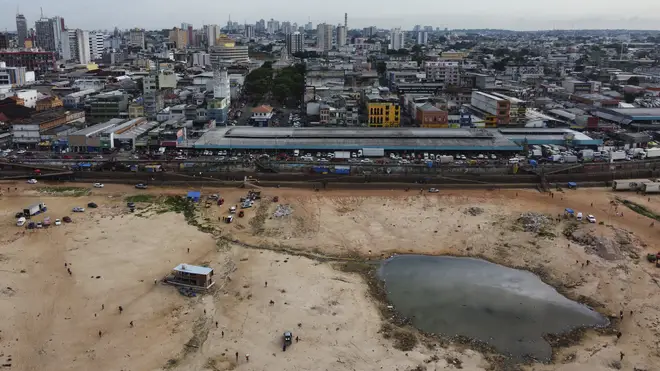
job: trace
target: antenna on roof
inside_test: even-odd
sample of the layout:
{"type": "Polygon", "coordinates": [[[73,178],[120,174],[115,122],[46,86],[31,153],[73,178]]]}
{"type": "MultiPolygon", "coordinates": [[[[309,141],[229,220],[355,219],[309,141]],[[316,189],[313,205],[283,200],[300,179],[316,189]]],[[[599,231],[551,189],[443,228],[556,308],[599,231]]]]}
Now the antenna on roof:
{"type": "Polygon", "coordinates": [[[41,18],[45,17],[43,15],[43,9],[44,8],[40,7],[41,17],[41,18]]]}

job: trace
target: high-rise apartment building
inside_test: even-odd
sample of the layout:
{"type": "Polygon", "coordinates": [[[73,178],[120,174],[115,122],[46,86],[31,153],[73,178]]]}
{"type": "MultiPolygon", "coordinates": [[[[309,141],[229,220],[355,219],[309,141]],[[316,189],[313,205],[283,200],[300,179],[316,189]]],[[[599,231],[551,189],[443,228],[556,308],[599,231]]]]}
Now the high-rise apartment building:
{"type": "Polygon", "coordinates": [[[188,33],[186,30],[180,29],[175,27],[174,29],[169,32],[169,41],[175,43],[177,49],[184,49],[187,47],[188,43],[188,33]]]}
{"type": "Polygon", "coordinates": [[[217,25],[209,25],[207,26],[206,27],[206,38],[208,43],[208,47],[215,46],[217,40],[220,35],[220,27],[217,25]]]}
{"type": "Polygon", "coordinates": [[[390,40],[389,49],[396,50],[398,50],[404,48],[405,43],[404,34],[399,27],[391,30],[390,35],[390,40]]]}
{"type": "Polygon", "coordinates": [[[27,21],[23,14],[17,14],[16,18],[17,36],[17,43],[19,48],[24,48],[25,46],[25,40],[27,39],[28,35],[27,21]]]}
{"type": "Polygon", "coordinates": [[[181,29],[187,32],[187,44],[189,45],[193,45],[194,43],[194,32],[193,25],[188,23],[181,23],[181,29]]]}
{"type": "Polygon", "coordinates": [[[309,23],[306,23],[305,27],[305,31],[311,31],[313,30],[313,26],[312,22],[307,22],[309,23]]]}
{"type": "Polygon", "coordinates": [[[73,30],[68,30],[69,43],[71,50],[71,60],[81,64],[86,64],[90,63],[91,59],[90,44],[89,32],[78,29],[73,30]]]}
{"type": "Polygon", "coordinates": [[[279,31],[279,21],[277,21],[271,18],[272,19],[267,22],[267,27],[266,32],[269,34],[274,34],[279,31]]]}
{"type": "Polygon", "coordinates": [[[250,25],[246,24],[244,27],[244,36],[248,39],[253,39],[255,36],[255,29],[254,25],[250,25]]]}
{"type": "Polygon", "coordinates": [[[37,46],[47,51],[52,51],[56,53],[56,58],[66,60],[71,59],[68,34],[65,29],[64,23],[64,19],[60,17],[54,17],[52,18],[42,18],[35,23],[36,33],[36,38],[37,46]]]}
{"type": "Polygon", "coordinates": [[[304,39],[303,35],[299,32],[295,32],[286,35],[286,46],[288,54],[291,55],[304,51],[304,39]]]}
{"type": "MultiPolygon", "coordinates": [[[[99,31],[93,31],[89,33],[89,40],[90,60],[96,60],[101,59],[104,51],[106,47],[105,34],[99,31]]],[[[120,39],[116,38],[116,42],[114,39],[108,43],[108,48],[119,49],[119,45],[116,45],[120,39]]]]}
{"type": "Polygon", "coordinates": [[[416,36],[416,44],[421,45],[426,45],[428,42],[428,32],[426,31],[418,31],[416,36]]]}
{"type": "Polygon", "coordinates": [[[336,43],[338,47],[346,46],[347,42],[347,30],[345,26],[341,25],[342,26],[337,26],[336,31],[336,43]]]}
{"type": "Polygon", "coordinates": [[[260,19],[256,24],[255,27],[255,31],[258,33],[262,33],[266,31],[266,23],[264,19],[260,19]]]}
{"type": "Polygon", "coordinates": [[[280,31],[285,34],[289,34],[293,32],[292,26],[290,22],[286,21],[284,22],[282,22],[280,31]]]}
{"type": "Polygon", "coordinates": [[[55,37],[54,33],[55,29],[52,19],[45,18],[41,18],[35,22],[36,42],[36,46],[46,51],[56,51],[56,46],[55,37]]]}
{"type": "Polygon", "coordinates": [[[327,52],[332,48],[333,30],[333,25],[329,24],[322,23],[317,26],[317,49],[322,52],[327,52]]]}

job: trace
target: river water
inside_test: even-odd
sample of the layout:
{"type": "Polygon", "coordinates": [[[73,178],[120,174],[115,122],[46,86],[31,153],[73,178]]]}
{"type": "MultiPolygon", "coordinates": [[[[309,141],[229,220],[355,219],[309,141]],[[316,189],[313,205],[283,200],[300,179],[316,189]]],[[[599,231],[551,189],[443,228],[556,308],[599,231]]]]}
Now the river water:
{"type": "Polygon", "coordinates": [[[520,359],[529,356],[542,361],[550,360],[552,353],[550,345],[542,338],[547,333],[560,334],[582,326],[591,327],[606,326],[609,320],[584,305],[568,299],[540,280],[538,276],[527,271],[514,269],[474,258],[440,257],[413,255],[398,255],[384,261],[379,270],[380,277],[384,280],[388,298],[399,313],[411,319],[414,326],[423,331],[448,336],[461,335],[487,343],[502,353],[520,359]]]}

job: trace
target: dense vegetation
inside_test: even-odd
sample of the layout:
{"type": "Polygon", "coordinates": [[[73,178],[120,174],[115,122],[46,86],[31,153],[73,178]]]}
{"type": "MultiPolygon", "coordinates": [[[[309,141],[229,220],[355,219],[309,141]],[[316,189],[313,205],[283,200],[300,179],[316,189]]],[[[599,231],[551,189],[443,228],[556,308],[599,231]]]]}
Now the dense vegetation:
{"type": "Polygon", "coordinates": [[[278,71],[274,70],[271,62],[266,62],[263,66],[253,71],[246,77],[245,86],[245,91],[251,101],[256,102],[273,99],[279,103],[285,105],[296,105],[300,104],[304,92],[305,80],[305,65],[299,64],[284,68],[278,71]]]}

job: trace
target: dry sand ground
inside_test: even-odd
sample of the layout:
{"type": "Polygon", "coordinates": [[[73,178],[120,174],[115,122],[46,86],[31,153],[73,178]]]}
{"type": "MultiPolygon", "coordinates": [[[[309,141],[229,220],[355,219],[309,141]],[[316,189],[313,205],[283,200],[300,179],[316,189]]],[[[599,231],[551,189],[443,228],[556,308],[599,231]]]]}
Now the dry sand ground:
{"type": "MultiPolygon", "coordinates": [[[[223,243],[187,224],[181,214],[145,212],[126,214],[123,196],[137,192],[130,186],[112,185],[82,197],[43,196],[21,183],[17,191],[5,192],[0,210],[0,288],[0,364],[11,363],[13,370],[348,370],[411,370],[421,364],[429,370],[453,369],[446,359],[459,358],[464,370],[487,370],[489,361],[478,352],[462,347],[439,348],[420,345],[410,352],[401,352],[379,333],[382,321],[361,277],[334,269],[331,264],[278,252],[223,243]],[[209,264],[216,269],[217,288],[209,295],[186,299],[169,286],[153,283],[180,262],[209,264]],[[75,223],[29,232],[14,226],[13,213],[38,200],[47,202],[51,218],[72,215],[75,223]],[[289,329],[302,340],[284,353],[281,349],[281,333],[289,329]],[[70,214],[70,208],[95,200],[101,207],[82,214],[70,214]],[[71,264],[72,276],[67,273],[64,263],[71,264]]],[[[644,260],[645,251],[658,250],[657,239],[660,226],[651,228],[651,221],[621,206],[616,210],[610,204],[613,193],[592,189],[556,193],[554,199],[529,190],[485,191],[444,191],[438,194],[396,191],[333,191],[315,193],[306,190],[264,189],[264,199],[231,226],[217,222],[246,190],[204,188],[203,194],[221,193],[228,203],[221,207],[201,208],[200,220],[215,227],[220,235],[265,248],[302,251],[320,255],[377,257],[406,252],[437,254],[479,255],[510,265],[540,269],[572,297],[583,295],[603,304],[602,312],[616,314],[625,310],[621,340],[589,331],[581,344],[559,350],[554,365],[528,365],[529,370],[611,370],[624,352],[621,370],[655,370],[660,362],[657,327],[660,320],[657,277],[660,271],[644,260]],[[568,222],[556,222],[543,231],[556,237],[517,230],[514,220],[524,211],[560,214],[566,206],[596,216],[606,225],[581,225],[579,233],[622,242],[602,247],[598,255],[561,235],[568,222]],[[292,216],[272,218],[276,204],[268,200],[275,195],[294,210],[292,216]],[[481,213],[468,213],[469,207],[481,207],[481,213]]],[[[625,197],[660,211],[660,200],[625,193],[625,197]]],[[[184,194],[183,189],[149,189],[150,194],[184,194]]]]}

